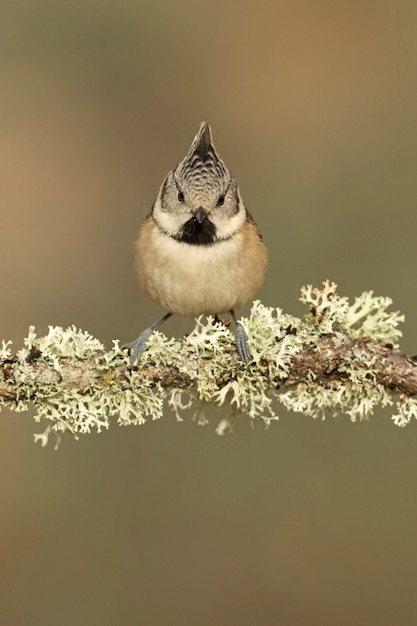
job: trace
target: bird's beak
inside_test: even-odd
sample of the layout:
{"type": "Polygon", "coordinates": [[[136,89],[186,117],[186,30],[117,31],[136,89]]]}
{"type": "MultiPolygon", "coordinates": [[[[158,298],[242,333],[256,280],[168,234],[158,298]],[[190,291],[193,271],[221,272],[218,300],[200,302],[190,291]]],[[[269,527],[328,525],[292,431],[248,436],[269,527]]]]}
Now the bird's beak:
{"type": "Polygon", "coordinates": [[[195,212],[193,216],[197,221],[200,225],[207,217],[207,212],[201,207],[195,211],[195,212]]]}

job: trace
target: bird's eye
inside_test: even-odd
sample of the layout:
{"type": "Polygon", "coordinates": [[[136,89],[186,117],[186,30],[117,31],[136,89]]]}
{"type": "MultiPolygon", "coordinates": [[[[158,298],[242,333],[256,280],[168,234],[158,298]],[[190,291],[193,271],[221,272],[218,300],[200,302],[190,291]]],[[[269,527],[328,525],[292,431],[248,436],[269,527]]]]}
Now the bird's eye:
{"type": "Polygon", "coordinates": [[[184,194],[181,190],[178,194],[178,201],[181,203],[183,203],[185,199],[184,194]]]}
{"type": "Polygon", "coordinates": [[[217,202],[217,206],[222,206],[224,205],[225,197],[224,195],[220,195],[217,202]]]}

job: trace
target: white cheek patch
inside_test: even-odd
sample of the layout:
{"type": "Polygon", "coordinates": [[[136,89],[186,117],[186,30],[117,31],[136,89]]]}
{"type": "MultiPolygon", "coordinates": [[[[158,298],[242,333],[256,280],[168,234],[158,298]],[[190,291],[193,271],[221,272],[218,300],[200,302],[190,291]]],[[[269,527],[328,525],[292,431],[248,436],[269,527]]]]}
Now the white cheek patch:
{"type": "Polygon", "coordinates": [[[176,237],[180,233],[184,223],[188,218],[183,215],[178,214],[178,212],[162,210],[160,199],[158,196],[153,209],[153,216],[160,229],[169,235],[176,237]]]}
{"type": "Polygon", "coordinates": [[[239,232],[246,220],[246,211],[242,202],[239,209],[237,213],[230,217],[223,217],[223,218],[219,215],[215,215],[213,218],[213,222],[216,227],[216,234],[219,239],[225,239],[231,236],[235,233],[239,232]]]}

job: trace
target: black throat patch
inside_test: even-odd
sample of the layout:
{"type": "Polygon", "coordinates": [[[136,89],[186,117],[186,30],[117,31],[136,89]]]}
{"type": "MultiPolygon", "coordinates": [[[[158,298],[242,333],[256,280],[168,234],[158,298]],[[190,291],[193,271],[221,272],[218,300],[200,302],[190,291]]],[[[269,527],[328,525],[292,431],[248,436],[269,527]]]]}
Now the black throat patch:
{"type": "Polygon", "coordinates": [[[179,241],[193,245],[209,245],[215,243],[216,239],[216,227],[211,221],[206,218],[200,223],[196,218],[192,217],[183,226],[182,234],[176,237],[179,241]]]}

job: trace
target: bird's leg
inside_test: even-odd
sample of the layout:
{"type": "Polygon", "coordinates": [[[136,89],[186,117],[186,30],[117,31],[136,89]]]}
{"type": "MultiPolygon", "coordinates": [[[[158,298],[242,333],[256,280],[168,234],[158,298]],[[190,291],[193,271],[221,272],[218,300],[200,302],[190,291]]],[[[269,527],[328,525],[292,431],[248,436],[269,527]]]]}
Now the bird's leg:
{"type": "Polygon", "coordinates": [[[248,363],[251,361],[251,356],[248,343],[248,338],[246,333],[243,327],[237,319],[233,309],[230,312],[234,320],[236,326],[235,331],[235,335],[236,347],[240,358],[243,362],[248,363]]]}
{"type": "Polygon", "coordinates": [[[147,343],[153,332],[159,328],[167,319],[173,315],[169,312],[159,319],[141,333],[136,340],[130,342],[123,345],[122,348],[130,348],[130,365],[132,366],[136,360],[140,358],[146,347],[147,343]]]}

